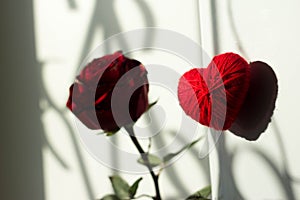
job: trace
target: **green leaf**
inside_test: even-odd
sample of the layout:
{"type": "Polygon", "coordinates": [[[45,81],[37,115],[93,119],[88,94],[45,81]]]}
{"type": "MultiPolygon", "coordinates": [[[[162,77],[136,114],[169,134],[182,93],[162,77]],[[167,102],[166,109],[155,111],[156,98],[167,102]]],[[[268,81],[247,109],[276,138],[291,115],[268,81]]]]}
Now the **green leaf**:
{"type": "Polygon", "coordinates": [[[157,100],[153,102],[148,105],[147,111],[151,109],[158,101],[159,100],[157,100]]]}
{"type": "Polygon", "coordinates": [[[105,132],[106,136],[111,136],[115,135],[118,131],[113,131],[115,132],[105,132]]]}
{"type": "Polygon", "coordinates": [[[129,191],[130,198],[133,198],[135,195],[138,188],[139,184],[142,179],[142,177],[140,178],[133,183],[130,187],[128,193],[129,191]]]}
{"type": "Polygon", "coordinates": [[[186,145],[178,151],[174,153],[166,154],[168,155],[164,156],[163,161],[166,162],[170,161],[170,160],[185,150],[190,148],[202,139],[202,137],[201,137],[196,140],[186,145]]]}
{"type": "Polygon", "coordinates": [[[190,196],[185,200],[209,200],[209,198],[208,198],[211,194],[211,186],[209,185],[190,196]]]}
{"type": "Polygon", "coordinates": [[[118,198],[119,197],[113,194],[108,194],[110,195],[107,195],[101,198],[100,200],[121,200],[118,198]]]}
{"type": "Polygon", "coordinates": [[[121,199],[126,199],[126,198],[128,199],[130,195],[129,196],[129,192],[128,192],[130,187],[129,186],[127,182],[119,176],[115,175],[116,176],[112,176],[111,175],[110,180],[112,184],[112,186],[117,197],[121,199]]]}
{"type": "Polygon", "coordinates": [[[145,161],[141,158],[138,159],[138,163],[142,164],[147,166],[148,164],[152,167],[154,167],[159,165],[163,162],[162,161],[158,156],[151,154],[146,154],[146,155],[148,158],[149,163],[145,163],[145,161]]]}
{"type": "Polygon", "coordinates": [[[98,135],[106,134],[106,136],[112,136],[116,134],[119,130],[115,130],[117,131],[103,131],[95,134],[98,135]]]}

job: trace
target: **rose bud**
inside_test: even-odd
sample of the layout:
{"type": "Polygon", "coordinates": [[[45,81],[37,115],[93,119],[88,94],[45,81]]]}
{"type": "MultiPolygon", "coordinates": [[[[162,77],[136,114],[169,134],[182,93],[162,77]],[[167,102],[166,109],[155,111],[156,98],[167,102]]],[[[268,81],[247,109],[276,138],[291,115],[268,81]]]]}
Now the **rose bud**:
{"type": "Polygon", "coordinates": [[[178,88],[178,94],[179,102],[186,114],[199,123],[217,130],[229,130],[235,134],[248,140],[255,140],[259,137],[261,133],[265,131],[271,119],[275,105],[278,87],[276,76],[271,67],[264,63],[259,61],[248,64],[247,61],[237,54],[231,53],[224,53],[214,57],[212,61],[207,68],[196,68],[187,72],[180,78],[178,88]]]}
{"type": "Polygon", "coordinates": [[[67,106],[75,115],[80,121],[90,129],[101,129],[107,132],[116,132],[122,127],[136,122],[141,115],[148,109],[148,94],[149,88],[146,69],[139,61],[125,57],[120,51],[113,54],[104,56],[100,58],[95,59],[84,67],[80,74],[76,77],[76,81],[71,85],[69,97],[67,102],[67,106]]]}

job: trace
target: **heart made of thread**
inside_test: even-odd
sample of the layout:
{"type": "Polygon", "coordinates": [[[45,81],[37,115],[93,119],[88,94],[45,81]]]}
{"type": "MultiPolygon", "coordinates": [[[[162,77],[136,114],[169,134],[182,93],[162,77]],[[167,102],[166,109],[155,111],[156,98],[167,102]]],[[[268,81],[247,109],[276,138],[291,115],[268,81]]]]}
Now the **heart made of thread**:
{"type": "Polygon", "coordinates": [[[195,120],[203,125],[211,127],[217,130],[228,130],[237,117],[248,91],[250,80],[250,67],[247,61],[237,54],[231,53],[225,53],[214,57],[212,61],[207,68],[195,68],[187,72],[180,78],[178,88],[178,94],[179,102],[185,113],[195,120]]]}

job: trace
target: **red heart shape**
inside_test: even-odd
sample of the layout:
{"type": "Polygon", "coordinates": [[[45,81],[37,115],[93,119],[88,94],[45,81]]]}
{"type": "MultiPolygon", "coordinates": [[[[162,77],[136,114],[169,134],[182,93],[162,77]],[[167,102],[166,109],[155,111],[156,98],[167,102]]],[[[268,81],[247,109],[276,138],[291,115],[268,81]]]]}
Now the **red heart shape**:
{"type": "Polygon", "coordinates": [[[181,106],[187,115],[204,125],[211,127],[217,130],[228,130],[236,118],[241,108],[247,93],[250,81],[250,65],[242,57],[237,54],[231,53],[225,53],[214,57],[212,61],[207,68],[196,68],[187,72],[180,78],[178,88],[178,97],[181,106]]]}

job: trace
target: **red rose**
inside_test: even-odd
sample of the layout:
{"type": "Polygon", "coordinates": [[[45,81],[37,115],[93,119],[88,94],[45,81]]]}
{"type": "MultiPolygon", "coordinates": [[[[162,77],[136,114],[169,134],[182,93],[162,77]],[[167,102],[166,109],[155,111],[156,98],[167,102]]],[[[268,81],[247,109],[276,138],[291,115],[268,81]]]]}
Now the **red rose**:
{"type": "Polygon", "coordinates": [[[118,130],[122,127],[136,121],[148,108],[148,94],[149,88],[146,69],[139,61],[127,58],[120,52],[116,52],[116,53],[95,59],[86,66],[76,78],[76,81],[70,86],[70,94],[67,102],[67,106],[76,116],[81,122],[91,129],[101,129],[110,132],[114,132],[118,130]]]}

